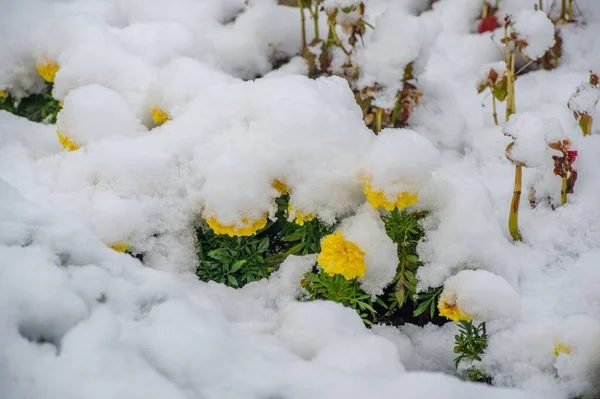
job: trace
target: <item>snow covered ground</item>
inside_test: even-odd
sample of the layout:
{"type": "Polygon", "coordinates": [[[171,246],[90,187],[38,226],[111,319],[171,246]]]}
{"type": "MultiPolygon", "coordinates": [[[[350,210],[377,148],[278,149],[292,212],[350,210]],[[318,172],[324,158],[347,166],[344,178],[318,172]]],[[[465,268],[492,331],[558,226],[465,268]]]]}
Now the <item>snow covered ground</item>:
{"type": "MultiPolygon", "coordinates": [[[[506,222],[513,189],[514,169],[504,155],[510,140],[493,122],[490,97],[475,91],[482,71],[502,58],[488,33],[476,34],[480,0],[438,0],[430,11],[418,0],[367,0],[365,19],[375,26],[356,55],[366,66],[360,84],[383,82],[393,86],[401,66],[413,60],[419,89],[424,93],[410,120],[411,133],[371,134],[345,80],[335,77],[310,80],[301,58],[271,72],[273,60],[297,55],[301,50],[299,10],[259,0],[174,0],[167,2],[134,0],[0,1],[0,89],[18,96],[44,86],[35,65],[57,62],[53,96],[64,103],[56,126],[38,124],[0,110],[0,398],[380,398],[530,398],[594,397],[600,390],[600,143],[600,124],[596,123],[593,136],[584,137],[567,105],[578,84],[588,80],[589,70],[600,71],[600,4],[595,0],[577,0],[576,14],[583,23],[562,26],[563,51],[557,69],[528,71],[516,80],[516,110],[544,127],[536,134],[545,150],[540,152],[534,139],[521,145],[526,157],[538,159],[538,167],[525,168],[519,225],[525,242],[513,243],[506,222]],[[493,378],[495,387],[463,382],[446,374],[455,374],[452,349],[457,324],[366,328],[355,311],[330,302],[297,302],[302,275],[314,265],[314,256],[290,257],[271,278],[238,289],[197,281],[195,227],[201,218],[216,218],[225,224],[274,215],[272,180],[282,178],[293,191],[294,207],[329,221],[340,219],[365,203],[361,182],[364,172],[386,181],[384,158],[403,177],[404,185],[389,190],[420,190],[418,207],[432,211],[418,252],[424,264],[417,275],[421,289],[448,284],[485,308],[490,337],[480,367],[493,378]],[[543,198],[559,205],[561,179],[553,175],[552,150],[545,147],[544,136],[569,136],[576,151],[577,183],[567,205],[552,209],[543,198]],[[132,257],[107,248],[122,242],[146,254],[144,266],[132,257]],[[451,277],[468,268],[494,272],[494,278],[451,277]],[[65,152],[56,136],[57,129],[82,148],[65,152]],[[156,128],[152,118],[153,108],[167,113],[169,120],[156,128]],[[541,203],[531,210],[526,195],[533,184],[541,203]],[[391,144],[396,139],[405,144],[400,155],[391,144]],[[553,353],[558,345],[569,349],[553,353]]],[[[500,0],[498,15],[532,9],[537,0],[500,0]]],[[[364,237],[378,237],[377,226],[365,215],[364,237]]],[[[554,2],[543,0],[545,10],[554,2]]]]}

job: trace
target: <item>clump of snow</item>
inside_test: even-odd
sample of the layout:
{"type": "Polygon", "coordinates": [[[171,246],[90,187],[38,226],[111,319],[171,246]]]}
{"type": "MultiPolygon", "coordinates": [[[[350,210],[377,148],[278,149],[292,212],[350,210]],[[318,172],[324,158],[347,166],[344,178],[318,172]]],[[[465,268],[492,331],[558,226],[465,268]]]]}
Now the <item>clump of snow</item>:
{"type": "Polygon", "coordinates": [[[443,290],[440,296],[441,301],[457,306],[461,313],[477,320],[488,321],[500,319],[509,319],[518,317],[520,309],[519,293],[501,277],[484,270],[463,270],[445,281],[443,290]]]}
{"type": "Polygon", "coordinates": [[[513,23],[512,27],[519,40],[525,41],[525,45],[521,50],[526,57],[532,60],[536,60],[542,57],[547,50],[554,46],[555,42],[554,31],[554,25],[545,12],[540,10],[522,9],[512,19],[513,23]]]}
{"type": "Polygon", "coordinates": [[[395,276],[399,261],[397,253],[397,246],[386,234],[384,225],[378,213],[370,204],[366,203],[362,205],[354,216],[344,219],[339,229],[341,230],[345,238],[357,244],[365,253],[365,259],[366,269],[364,277],[360,279],[360,287],[374,298],[383,293],[383,290],[395,276]]]}
{"type": "Polygon", "coordinates": [[[514,141],[514,145],[508,150],[508,154],[513,161],[518,163],[522,163],[529,167],[534,167],[543,165],[547,157],[548,150],[545,136],[546,128],[544,121],[537,115],[527,112],[512,115],[503,130],[505,135],[510,136],[514,141]]]}
{"type": "Polygon", "coordinates": [[[576,90],[571,96],[568,102],[568,107],[572,112],[593,116],[595,112],[597,103],[600,101],[600,86],[591,85],[589,82],[585,82],[577,85],[576,90]]]}
{"type": "Polygon", "coordinates": [[[438,166],[439,158],[439,152],[428,139],[409,129],[384,129],[379,134],[373,145],[363,161],[363,172],[369,180],[374,190],[384,190],[387,196],[395,197],[404,192],[418,193],[428,182],[434,169],[438,166]]]}
{"type": "Polygon", "coordinates": [[[395,105],[397,92],[402,89],[402,81],[406,66],[418,57],[422,44],[422,27],[419,19],[402,10],[385,13],[376,22],[376,28],[364,45],[357,48],[354,58],[360,66],[360,76],[357,82],[358,89],[377,85],[381,87],[381,92],[376,93],[374,105],[382,108],[392,110],[395,105]]]}
{"type": "Polygon", "coordinates": [[[80,87],[70,92],[64,100],[64,106],[57,119],[57,128],[59,132],[80,146],[87,145],[111,137],[121,137],[139,134],[146,131],[130,106],[120,94],[103,86],[94,84],[80,87]]]}

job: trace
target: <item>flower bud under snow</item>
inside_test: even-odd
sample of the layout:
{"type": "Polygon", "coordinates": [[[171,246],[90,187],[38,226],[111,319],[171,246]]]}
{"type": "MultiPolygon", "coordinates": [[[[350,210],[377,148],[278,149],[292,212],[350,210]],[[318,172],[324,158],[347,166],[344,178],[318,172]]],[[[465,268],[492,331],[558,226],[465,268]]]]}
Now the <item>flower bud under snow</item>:
{"type": "Polygon", "coordinates": [[[545,135],[545,130],[546,124],[543,119],[529,112],[523,112],[525,113],[513,114],[503,129],[505,135],[510,137],[515,141],[507,149],[507,156],[514,164],[522,164],[528,167],[536,167],[544,164],[547,153],[547,147],[545,135]]]}
{"type": "Polygon", "coordinates": [[[102,86],[93,84],[76,89],[69,93],[65,98],[63,110],[58,114],[57,125],[57,133],[61,142],[66,149],[74,150],[84,145],[99,141],[110,136],[124,136],[145,130],[127,103],[120,94],[102,86]]]}
{"type": "Polygon", "coordinates": [[[375,209],[384,208],[391,211],[396,207],[401,209],[416,203],[418,194],[422,187],[429,181],[432,172],[438,163],[439,153],[428,140],[413,131],[405,129],[384,129],[378,136],[370,151],[366,156],[363,166],[363,183],[368,200],[375,209]]]}
{"type": "Polygon", "coordinates": [[[547,16],[545,12],[538,10],[522,9],[514,16],[512,28],[518,39],[516,45],[525,56],[532,60],[536,60],[542,57],[546,51],[554,46],[555,42],[555,34],[553,22],[547,16]]]}
{"type": "Polygon", "coordinates": [[[502,277],[484,270],[464,270],[446,280],[438,304],[440,315],[455,321],[472,319],[484,321],[513,318],[518,316],[520,309],[520,300],[519,295],[502,277]]]}
{"type": "MultiPolygon", "coordinates": [[[[571,96],[568,102],[568,108],[577,116],[582,114],[593,115],[597,104],[600,100],[600,88],[596,81],[595,85],[589,82],[585,82],[578,85],[575,92],[571,96]]],[[[593,81],[595,80],[591,79],[589,80],[593,81]]]]}

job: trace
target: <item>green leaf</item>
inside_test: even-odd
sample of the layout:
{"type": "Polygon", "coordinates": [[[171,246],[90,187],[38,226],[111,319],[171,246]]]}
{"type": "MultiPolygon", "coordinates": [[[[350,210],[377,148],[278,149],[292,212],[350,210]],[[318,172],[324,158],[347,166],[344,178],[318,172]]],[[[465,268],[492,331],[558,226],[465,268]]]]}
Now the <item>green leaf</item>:
{"type": "Polygon", "coordinates": [[[268,237],[264,237],[259,243],[257,250],[257,252],[262,253],[266,251],[267,251],[270,241],[268,237]]]}
{"type": "Polygon", "coordinates": [[[224,248],[218,248],[208,252],[208,256],[213,259],[220,261],[225,261],[229,259],[228,249],[224,248]]]}
{"type": "Polygon", "coordinates": [[[231,268],[230,272],[233,273],[237,271],[244,265],[247,263],[247,260],[243,259],[235,262],[234,263],[231,268]]]}
{"type": "Polygon", "coordinates": [[[227,277],[229,285],[232,287],[236,288],[240,286],[239,285],[237,279],[232,275],[228,275],[227,277]]]}
{"type": "Polygon", "coordinates": [[[431,302],[432,301],[428,300],[421,303],[413,313],[413,317],[414,315],[415,317],[420,315],[426,311],[431,302]]]}

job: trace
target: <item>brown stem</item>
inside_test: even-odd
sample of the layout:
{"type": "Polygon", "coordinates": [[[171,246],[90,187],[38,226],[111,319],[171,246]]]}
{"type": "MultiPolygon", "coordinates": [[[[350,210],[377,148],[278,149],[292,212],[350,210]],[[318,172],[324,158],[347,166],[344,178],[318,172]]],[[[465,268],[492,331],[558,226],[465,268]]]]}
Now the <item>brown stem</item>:
{"type": "Polygon", "coordinates": [[[306,25],[303,0],[298,0],[298,7],[300,11],[301,19],[301,24],[302,46],[302,52],[303,56],[305,56],[307,51],[306,32],[306,25]]]}
{"type": "Polygon", "coordinates": [[[495,125],[498,126],[498,119],[497,112],[496,99],[494,95],[493,91],[490,87],[490,89],[492,92],[492,101],[493,117],[495,125]]]}
{"type": "Polygon", "coordinates": [[[522,237],[518,227],[518,216],[521,193],[522,185],[522,165],[516,165],[515,170],[515,175],[514,188],[512,200],[510,209],[508,225],[509,231],[514,241],[522,241],[522,237]]]}

